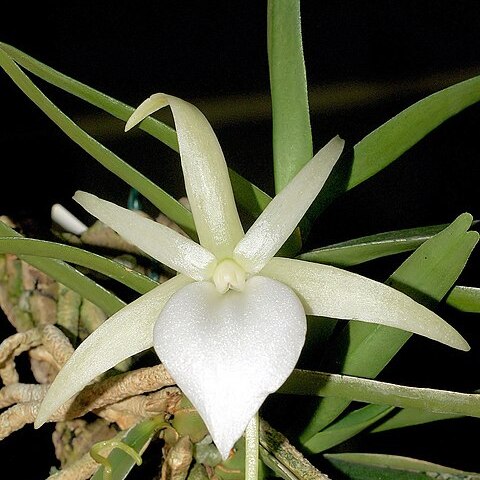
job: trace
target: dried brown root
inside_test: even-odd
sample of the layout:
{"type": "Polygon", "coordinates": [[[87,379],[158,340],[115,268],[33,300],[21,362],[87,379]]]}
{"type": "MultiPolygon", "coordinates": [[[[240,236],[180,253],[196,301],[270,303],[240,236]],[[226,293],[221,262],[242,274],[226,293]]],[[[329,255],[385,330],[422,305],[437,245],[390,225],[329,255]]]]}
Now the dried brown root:
{"type": "Polygon", "coordinates": [[[103,408],[93,411],[98,415],[107,420],[115,423],[123,430],[131,427],[143,419],[164,413],[169,415],[175,411],[175,407],[181,397],[180,390],[176,387],[166,387],[156,392],[146,395],[140,395],[128,398],[103,408]]]}
{"type": "Polygon", "coordinates": [[[188,436],[183,436],[169,449],[162,467],[162,473],[161,480],[186,480],[193,458],[193,444],[188,436]]]}
{"type": "Polygon", "coordinates": [[[15,367],[15,358],[22,353],[41,344],[42,334],[41,328],[33,328],[24,332],[18,333],[11,336],[4,340],[0,345],[0,377],[4,385],[8,385],[16,383],[19,381],[19,377],[15,367]]]}
{"type": "Polygon", "coordinates": [[[76,397],[73,402],[69,407],[68,414],[71,418],[82,416],[89,412],[118,402],[127,398],[149,392],[159,390],[165,387],[174,386],[175,383],[162,364],[151,367],[147,367],[120,374],[90,385],[84,388],[76,397]]]}
{"type": "Polygon", "coordinates": [[[0,389],[0,408],[5,408],[17,403],[22,403],[42,400],[48,388],[48,385],[27,384],[17,383],[15,384],[10,384],[0,389]]]}
{"type": "Polygon", "coordinates": [[[34,371],[37,381],[42,380],[46,380],[55,375],[73,353],[73,348],[70,343],[61,330],[53,325],[47,324],[27,330],[13,335],[4,340],[0,345],[0,377],[4,385],[14,384],[19,382],[19,377],[15,367],[15,358],[22,353],[29,350],[34,351],[32,360],[45,362],[53,368],[47,369],[44,367],[35,368],[39,363],[33,365],[34,371]]]}
{"type": "MultiPolygon", "coordinates": [[[[118,375],[88,386],[74,398],[67,402],[48,420],[56,422],[80,417],[93,410],[99,415],[116,422],[122,429],[132,425],[142,418],[149,417],[171,408],[178,399],[178,389],[163,389],[167,387],[173,387],[174,383],[162,365],[158,365],[118,375]],[[143,393],[156,391],[160,391],[148,397],[137,397],[143,393]],[[126,400],[126,405],[114,405],[126,400]],[[102,413],[101,409],[107,406],[111,407],[102,413]],[[128,406],[134,410],[128,412],[128,406]]],[[[40,390],[35,385],[29,391],[28,386],[18,387],[17,394],[23,402],[12,406],[0,415],[0,440],[35,420],[41,400],[32,396],[39,395],[40,390]]],[[[11,398],[9,391],[5,391],[5,398],[11,398]]]]}

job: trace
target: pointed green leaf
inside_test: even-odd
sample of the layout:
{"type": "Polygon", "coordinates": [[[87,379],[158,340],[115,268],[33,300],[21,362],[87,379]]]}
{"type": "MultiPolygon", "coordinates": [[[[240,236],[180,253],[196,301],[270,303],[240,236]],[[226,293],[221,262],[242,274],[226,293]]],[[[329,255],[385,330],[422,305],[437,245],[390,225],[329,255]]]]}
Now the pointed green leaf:
{"type": "Polygon", "coordinates": [[[480,480],[480,474],[451,468],[421,460],[393,455],[362,453],[338,453],[336,454],[325,454],[324,456],[328,461],[349,479],[356,480],[430,480],[434,478],[445,480],[480,480]]]}
{"type": "Polygon", "coordinates": [[[446,120],[480,100],[480,75],[444,89],[421,100],[401,112],[368,135],[354,146],[354,157],[347,186],[347,191],[382,170],[446,120]]]}
{"type": "MultiPolygon", "coordinates": [[[[83,297],[89,300],[105,312],[108,316],[113,314],[125,306],[125,303],[110,292],[93,281],[74,268],[60,260],[48,258],[44,258],[32,255],[19,255],[19,258],[48,275],[52,278],[78,293],[83,297]]],[[[0,236],[7,237],[22,237],[19,233],[9,227],[0,220],[0,236]]]]}
{"type": "MultiPolygon", "coordinates": [[[[126,122],[135,109],[128,105],[74,79],[46,65],[14,47],[0,41],[0,48],[6,52],[18,65],[45,81],[68,93],[69,93],[101,109],[115,117],[126,122]]],[[[141,124],[142,129],[158,139],[174,150],[178,151],[178,145],[175,130],[169,126],[153,118],[150,118],[141,124]]]]}
{"type": "Polygon", "coordinates": [[[380,405],[368,405],[353,411],[349,414],[315,435],[312,440],[304,444],[308,451],[315,451],[316,453],[326,450],[343,442],[347,439],[353,437],[374,424],[393,411],[395,407],[380,405]]]}
{"type": "MultiPolygon", "coordinates": [[[[128,105],[59,72],[35,59],[21,51],[7,44],[0,42],[0,47],[20,66],[47,82],[101,109],[115,117],[126,122],[135,109],[128,105]]],[[[232,186],[236,200],[241,208],[255,219],[272,198],[256,186],[234,171],[229,169],[230,178],[232,182],[232,186]]],[[[177,152],[179,148],[176,133],[174,129],[152,117],[147,117],[138,127],[177,152]]],[[[175,204],[169,207],[171,200],[167,197],[163,198],[159,196],[158,201],[162,203],[156,206],[180,226],[184,223],[186,212],[178,208],[175,204]]],[[[287,242],[290,246],[288,251],[298,252],[300,248],[298,238],[292,239],[287,242]]],[[[150,198],[144,189],[144,196],[155,204],[155,199],[150,198]]]]}
{"type": "Polygon", "coordinates": [[[347,398],[352,401],[397,407],[422,409],[428,411],[445,414],[465,415],[480,418],[480,394],[470,394],[437,389],[412,387],[383,382],[365,378],[295,369],[277,393],[282,393],[347,398]]]}
{"type": "Polygon", "coordinates": [[[326,246],[301,254],[296,258],[312,262],[344,267],[354,266],[363,263],[379,258],[413,250],[430,238],[444,229],[447,225],[432,226],[388,232],[362,237],[339,243],[326,246]]]}
{"type": "MultiPolygon", "coordinates": [[[[419,247],[394,273],[388,281],[390,285],[410,295],[417,300],[431,306],[442,299],[463,270],[470,254],[478,240],[478,232],[468,232],[473,218],[468,214],[462,214],[448,227],[419,247]]],[[[384,326],[363,324],[362,322],[349,322],[338,337],[338,341],[331,344],[331,348],[326,352],[325,361],[322,368],[329,371],[335,370],[337,365],[342,365],[341,373],[357,376],[373,378],[383,369],[410,337],[409,333],[384,326]]],[[[324,399],[319,405],[308,426],[301,435],[301,442],[316,452],[314,437],[320,430],[330,423],[348,406],[349,402],[332,399],[324,399]]]]}
{"type": "Polygon", "coordinates": [[[480,313],[480,288],[467,286],[456,286],[448,295],[446,298],[446,303],[451,306],[459,310],[470,313],[480,313]]]}
{"type": "Polygon", "coordinates": [[[313,156],[313,152],[309,113],[307,83],[302,44],[300,10],[300,0],[268,0],[268,50],[272,107],[273,135],[273,146],[275,189],[278,194],[313,156]]]}
{"type": "Polygon", "coordinates": [[[175,219],[176,223],[190,235],[195,237],[195,229],[191,214],[186,208],[151,181],[85,132],[42,93],[42,92],[8,55],[5,51],[0,48],[0,65],[22,91],[70,138],[101,164],[147,198],[169,218],[175,219]]]}
{"type": "Polygon", "coordinates": [[[408,427],[442,420],[455,419],[464,416],[460,414],[431,412],[425,410],[421,410],[413,408],[404,408],[398,410],[392,415],[385,419],[372,429],[371,432],[380,432],[400,428],[408,427]]]}
{"type": "Polygon", "coordinates": [[[0,253],[12,253],[19,256],[24,255],[29,255],[39,257],[46,257],[76,264],[107,276],[120,282],[137,292],[142,294],[147,292],[159,284],[157,282],[142,274],[132,270],[118,262],[101,256],[78,247],[42,240],[18,237],[0,237],[0,253]]]}

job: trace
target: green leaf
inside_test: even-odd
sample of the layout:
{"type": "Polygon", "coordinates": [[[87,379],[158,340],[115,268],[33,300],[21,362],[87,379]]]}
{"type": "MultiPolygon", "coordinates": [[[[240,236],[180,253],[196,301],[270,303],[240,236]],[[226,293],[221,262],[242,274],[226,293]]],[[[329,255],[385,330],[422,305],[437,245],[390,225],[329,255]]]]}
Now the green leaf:
{"type": "Polygon", "coordinates": [[[430,480],[433,478],[440,478],[443,480],[480,480],[480,474],[477,473],[467,472],[443,466],[421,460],[393,455],[361,453],[339,453],[335,454],[325,454],[324,457],[350,480],[430,480]]]}
{"type": "MultiPolygon", "coordinates": [[[[453,223],[419,247],[394,273],[386,283],[408,294],[418,301],[432,307],[445,296],[462,271],[478,239],[478,232],[468,231],[473,220],[470,214],[461,214],[453,223]]],[[[412,335],[407,332],[385,326],[366,324],[361,322],[349,321],[332,344],[325,354],[325,360],[322,366],[322,370],[335,371],[340,366],[340,373],[362,377],[375,378],[412,335]]],[[[314,453],[323,449],[323,441],[316,442],[316,434],[323,428],[330,423],[347,408],[349,401],[331,398],[321,400],[309,423],[299,439],[305,447],[314,453]]]]}
{"type": "Polygon", "coordinates": [[[307,85],[302,43],[300,11],[300,0],[268,0],[268,51],[272,108],[273,134],[273,158],[275,185],[275,189],[278,194],[295,175],[313,157],[313,152],[309,113],[307,85]]]}
{"type": "Polygon", "coordinates": [[[413,408],[445,414],[465,415],[480,418],[480,394],[470,394],[427,388],[411,387],[351,376],[295,369],[277,393],[345,398],[352,401],[406,408],[413,408]]]}
{"type": "Polygon", "coordinates": [[[400,409],[377,425],[370,432],[380,432],[400,428],[408,427],[442,420],[455,419],[464,416],[460,414],[431,412],[425,410],[421,410],[409,408],[403,408],[405,409],[400,409]]]}
{"type": "Polygon", "coordinates": [[[446,298],[446,303],[451,306],[461,311],[472,313],[480,313],[480,288],[473,287],[467,286],[456,286],[448,295],[446,298]]]}
{"type": "MultiPolygon", "coordinates": [[[[101,109],[119,119],[126,122],[135,109],[128,105],[74,79],[57,71],[10,45],[0,42],[0,48],[10,56],[16,63],[43,80],[101,109]]],[[[176,133],[173,128],[151,117],[142,122],[141,129],[158,139],[172,149],[178,152],[178,146],[176,133]]]]}
{"type": "MultiPolygon", "coordinates": [[[[83,297],[89,300],[103,310],[107,316],[112,315],[125,306],[125,303],[110,292],[93,281],[69,265],[59,260],[29,255],[19,255],[19,258],[48,275],[52,278],[78,293],[83,297]]],[[[9,227],[0,220],[0,236],[9,237],[22,237],[19,233],[9,227]]]]}
{"type": "MultiPolygon", "coordinates": [[[[315,452],[326,450],[345,441],[346,439],[351,438],[358,434],[367,428],[373,425],[391,412],[395,407],[380,405],[368,405],[353,411],[349,414],[315,435],[314,439],[316,444],[321,445],[321,449],[315,452]]],[[[308,450],[311,450],[310,445],[307,445],[308,450]]]]}
{"type": "MultiPolygon", "coordinates": [[[[165,424],[163,418],[156,417],[141,422],[132,428],[122,440],[123,443],[135,450],[141,456],[148,446],[152,439],[165,424]]],[[[112,473],[111,480],[121,480],[125,479],[136,464],[135,458],[121,449],[114,448],[108,457],[108,460],[112,469],[112,473]]],[[[104,468],[102,465],[91,479],[93,480],[104,480],[104,468]]]]}
{"type": "Polygon", "coordinates": [[[12,253],[18,256],[25,255],[29,255],[39,257],[46,257],[72,263],[92,270],[107,276],[122,283],[137,292],[142,294],[147,292],[159,284],[148,277],[125,266],[120,263],[101,256],[77,247],[46,241],[34,239],[17,237],[8,237],[4,238],[0,237],[0,253],[12,253]]]}
{"type": "Polygon", "coordinates": [[[71,139],[80,146],[96,160],[105,167],[139,192],[166,215],[173,220],[192,237],[196,237],[192,214],[182,205],[154,183],[125,162],[99,142],[93,138],[84,131],[43,94],[29,78],[8,55],[5,51],[0,48],[0,65],[22,91],[71,139]]]}
{"type": "Polygon", "coordinates": [[[400,113],[372,132],[355,145],[353,162],[346,189],[350,189],[382,170],[446,120],[479,101],[480,97],[480,75],[444,89],[429,96],[417,102],[400,113]]]}
{"type": "MultiPolygon", "coordinates": [[[[21,51],[7,44],[0,42],[0,47],[20,66],[47,82],[101,109],[119,119],[126,122],[135,109],[128,105],[59,72],[35,59],[21,51]]],[[[260,214],[272,198],[256,186],[234,171],[229,169],[230,178],[232,182],[232,186],[236,200],[242,210],[255,218],[260,214]]],[[[160,141],[178,153],[178,145],[176,133],[174,129],[152,117],[148,117],[139,124],[139,128],[160,141]]],[[[156,206],[179,225],[186,222],[190,225],[190,221],[182,218],[189,215],[183,210],[178,208],[175,204],[169,207],[171,201],[168,197],[161,203],[156,206]]],[[[286,246],[290,245],[287,251],[299,252],[298,239],[293,239],[286,246]]]]}
{"type": "Polygon", "coordinates": [[[406,229],[383,233],[362,237],[339,243],[319,248],[302,254],[296,258],[317,263],[329,264],[340,267],[347,267],[356,265],[387,256],[414,250],[427,240],[444,229],[448,225],[438,225],[411,229],[406,229]]]}

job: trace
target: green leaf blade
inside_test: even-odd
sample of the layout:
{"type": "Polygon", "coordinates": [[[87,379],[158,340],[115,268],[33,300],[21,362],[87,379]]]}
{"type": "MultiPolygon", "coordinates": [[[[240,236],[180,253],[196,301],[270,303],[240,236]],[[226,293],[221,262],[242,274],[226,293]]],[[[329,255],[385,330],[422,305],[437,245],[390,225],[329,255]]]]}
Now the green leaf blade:
{"type": "Polygon", "coordinates": [[[275,187],[277,194],[313,156],[313,151],[309,112],[307,84],[301,33],[300,0],[269,0],[268,5],[268,45],[273,127],[273,146],[275,187]]]}
{"type": "MultiPolygon", "coordinates": [[[[467,231],[471,227],[472,217],[468,214],[461,214],[451,225],[423,244],[400,266],[387,282],[392,286],[408,294],[421,303],[433,306],[445,296],[462,271],[478,239],[478,232],[467,231]]],[[[357,376],[375,378],[412,335],[401,330],[378,325],[367,325],[360,322],[350,321],[345,327],[326,354],[322,368],[328,371],[336,371],[341,364],[340,373],[357,376]]],[[[350,402],[328,398],[321,401],[311,419],[310,423],[301,435],[300,440],[304,446],[308,445],[309,450],[316,452],[324,448],[322,443],[313,440],[318,432],[324,428],[346,409],[350,402]]]]}
{"type": "Polygon", "coordinates": [[[42,92],[6,53],[0,47],[0,65],[22,91],[70,138],[106,168],[139,192],[170,218],[175,219],[176,223],[190,235],[196,237],[192,214],[182,205],[154,183],[128,164],[84,131],[45,96],[42,92]]]}
{"type": "Polygon", "coordinates": [[[406,229],[376,234],[358,238],[343,242],[326,246],[307,252],[301,254],[297,258],[308,261],[332,265],[342,267],[348,267],[357,265],[383,257],[406,252],[414,250],[427,240],[444,229],[447,225],[439,225],[410,229],[406,229]]]}
{"type": "Polygon", "coordinates": [[[386,167],[437,127],[445,121],[480,100],[480,75],[446,88],[419,101],[398,114],[357,143],[354,148],[354,157],[348,182],[346,189],[348,190],[368,179],[386,167]]]}
{"type": "Polygon", "coordinates": [[[145,275],[140,274],[117,262],[77,247],[46,241],[28,238],[12,237],[0,238],[0,253],[12,253],[18,256],[25,255],[40,257],[45,257],[75,264],[92,270],[107,276],[120,282],[141,294],[148,292],[153,288],[159,284],[145,275]]]}
{"type": "Polygon", "coordinates": [[[325,454],[324,457],[334,466],[348,478],[354,480],[374,480],[378,479],[387,480],[429,480],[433,478],[440,478],[443,480],[480,480],[480,474],[451,468],[425,461],[411,458],[385,454],[355,453],[339,453],[335,454],[325,454]]]}
{"type": "MultiPolygon", "coordinates": [[[[98,284],[69,265],[59,260],[48,258],[44,258],[32,255],[21,255],[18,257],[79,294],[89,300],[103,310],[107,316],[112,315],[125,306],[125,303],[109,291],[98,284]]],[[[0,235],[6,237],[22,237],[19,233],[9,227],[0,220],[0,235]]]]}

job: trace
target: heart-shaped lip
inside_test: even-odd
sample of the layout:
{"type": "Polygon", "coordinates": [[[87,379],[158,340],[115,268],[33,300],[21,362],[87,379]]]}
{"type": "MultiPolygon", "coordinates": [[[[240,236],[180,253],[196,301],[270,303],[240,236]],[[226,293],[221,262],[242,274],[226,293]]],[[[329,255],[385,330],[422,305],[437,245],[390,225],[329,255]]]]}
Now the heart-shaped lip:
{"type": "Polygon", "coordinates": [[[279,282],[263,276],[255,276],[246,281],[244,290],[240,292],[230,290],[223,294],[219,293],[212,282],[196,282],[181,289],[169,299],[156,323],[154,330],[154,346],[158,355],[185,395],[189,398],[204,420],[223,458],[227,458],[231,449],[267,396],[281,386],[294,368],[304,343],[306,331],[306,319],[303,307],[298,298],[290,288],[279,282]]]}

